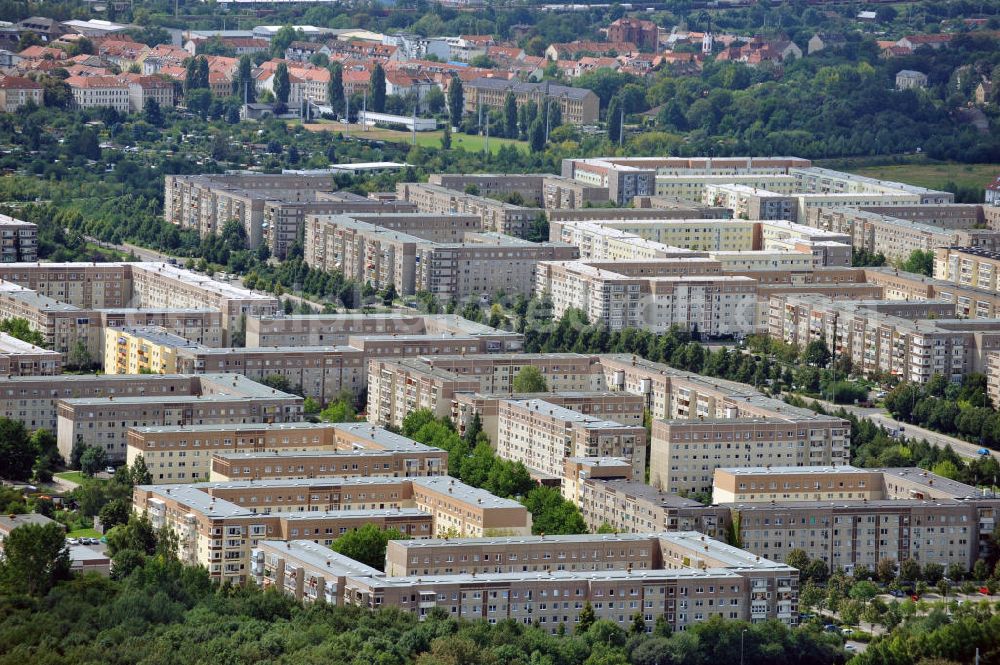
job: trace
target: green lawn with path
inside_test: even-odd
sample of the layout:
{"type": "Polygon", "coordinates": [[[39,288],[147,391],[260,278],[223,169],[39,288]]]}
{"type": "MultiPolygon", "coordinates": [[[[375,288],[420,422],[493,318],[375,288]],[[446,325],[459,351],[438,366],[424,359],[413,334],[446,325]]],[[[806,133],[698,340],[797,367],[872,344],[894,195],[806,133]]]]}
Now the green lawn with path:
{"type": "Polygon", "coordinates": [[[56,477],[66,481],[82,485],[87,478],[81,471],[67,471],[54,474],[56,477]]]}

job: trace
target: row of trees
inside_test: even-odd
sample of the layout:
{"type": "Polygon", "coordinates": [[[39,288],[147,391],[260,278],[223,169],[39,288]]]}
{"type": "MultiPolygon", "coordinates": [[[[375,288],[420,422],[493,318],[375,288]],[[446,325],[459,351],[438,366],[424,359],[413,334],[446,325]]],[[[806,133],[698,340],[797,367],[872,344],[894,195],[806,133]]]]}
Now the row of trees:
{"type": "Polygon", "coordinates": [[[926,384],[902,383],[895,387],[885,398],[885,408],[900,420],[952,435],[956,435],[988,447],[1000,446],[1000,413],[993,409],[986,392],[986,378],[983,374],[974,373],[963,376],[961,383],[954,383],[939,375],[934,375],[926,384]]]}
{"type": "Polygon", "coordinates": [[[90,575],[65,580],[66,558],[58,526],[41,533],[27,527],[13,539],[13,561],[8,557],[0,572],[0,662],[131,663],[184,663],[209,661],[327,663],[342,665],[498,665],[502,663],[530,665],[707,665],[731,659],[740,651],[745,665],[780,662],[792,665],[838,665],[844,661],[839,638],[813,626],[794,630],[777,622],[753,624],[714,617],[673,635],[662,616],[650,627],[638,611],[622,624],[598,618],[592,607],[585,607],[576,626],[521,623],[512,619],[493,623],[452,618],[442,609],[431,609],[426,616],[395,608],[376,610],[316,603],[305,606],[276,590],[213,585],[204,569],[183,566],[177,561],[175,545],[139,517],[107,539],[119,562],[113,580],[90,575]]]}
{"type": "MultiPolygon", "coordinates": [[[[562,534],[587,533],[586,525],[577,507],[562,497],[558,489],[536,485],[522,463],[503,460],[495,454],[487,436],[482,430],[481,421],[477,413],[462,434],[457,433],[450,419],[443,417],[437,420],[428,409],[419,409],[408,414],[403,422],[402,433],[419,442],[446,450],[449,455],[449,474],[474,487],[482,488],[498,496],[519,499],[533,515],[533,533],[562,534]]],[[[546,389],[542,375],[523,371],[514,380],[515,392],[537,392],[546,389]]]]}

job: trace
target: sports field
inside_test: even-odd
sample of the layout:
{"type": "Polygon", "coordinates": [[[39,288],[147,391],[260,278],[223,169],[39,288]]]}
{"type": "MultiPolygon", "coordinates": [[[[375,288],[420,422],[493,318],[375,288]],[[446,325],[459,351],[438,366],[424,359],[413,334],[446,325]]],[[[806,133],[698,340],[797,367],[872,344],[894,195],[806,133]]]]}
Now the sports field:
{"type": "MultiPolygon", "coordinates": [[[[412,140],[412,134],[408,132],[376,127],[364,128],[358,125],[349,125],[338,122],[321,122],[305,124],[306,129],[313,131],[327,131],[364,139],[397,143],[410,144],[412,140]]],[[[456,133],[452,133],[452,148],[461,147],[469,151],[484,151],[485,137],[456,133]]],[[[416,141],[418,145],[428,147],[440,147],[443,130],[428,132],[417,132],[416,141]]],[[[494,153],[498,151],[501,145],[512,144],[522,150],[527,151],[528,146],[526,142],[508,139],[490,137],[489,142],[490,151],[494,153]]]]}

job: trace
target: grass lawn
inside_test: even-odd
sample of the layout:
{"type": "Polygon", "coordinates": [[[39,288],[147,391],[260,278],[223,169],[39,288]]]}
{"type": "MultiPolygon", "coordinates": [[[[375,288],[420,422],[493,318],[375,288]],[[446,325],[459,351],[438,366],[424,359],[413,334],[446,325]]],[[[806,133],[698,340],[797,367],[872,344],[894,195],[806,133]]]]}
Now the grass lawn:
{"type": "Polygon", "coordinates": [[[68,471],[54,474],[57,477],[70,482],[81,484],[87,479],[81,471],[68,471]]]}
{"type": "Polygon", "coordinates": [[[941,189],[949,182],[954,182],[959,188],[972,188],[981,190],[1000,174],[1000,166],[993,164],[968,164],[924,161],[916,159],[913,163],[872,166],[859,165],[855,167],[847,166],[845,170],[862,175],[879,179],[896,181],[934,189],[941,189]]]}
{"type": "MultiPolygon", "coordinates": [[[[329,131],[359,138],[397,143],[410,144],[412,140],[412,133],[376,127],[371,127],[366,131],[358,125],[347,125],[338,122],[322,121],[305,125],[306,129],[313,131],[329,131]]],[[[480,151],[484,149],[485,137],[456,133],[452,133],[452,144],[453,148],[461,147],[468,151],[480,151]]],[[[440,147],[443,130],[428,132],[417,132],[416,139],[418,145],[426,147],[440,147]]],[[[501,145],[512,144],[524,151],[528,151],[528,144],[523,141],[491,137],[489,143],[491,153],[497,152],[501,145]]]]}
{"type": "Polygon", "coordinates": [[[85,528],[68,532],[67,537],[72,538],[78,538],[82,537],[93,538],[100,538],[103,536],[99,532],[92,528],[85,528]]]}

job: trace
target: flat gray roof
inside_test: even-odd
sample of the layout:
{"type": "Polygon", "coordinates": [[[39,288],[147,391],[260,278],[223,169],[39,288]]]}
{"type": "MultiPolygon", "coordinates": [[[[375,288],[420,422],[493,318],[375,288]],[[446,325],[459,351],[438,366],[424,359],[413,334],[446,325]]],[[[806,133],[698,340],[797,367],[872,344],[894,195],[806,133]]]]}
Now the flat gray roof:
{"type": "Polygon", "coordinates": [[[273,540],[259,542],[258,547],[266,546],[272,548],[285,557],[293,558],[317,569],[327,571],[340,576],[353,575],[380,577],[384,576],[383,572],[343,555],[333,551],[328,547],[306,540],[277,541],[273,540]]]}

